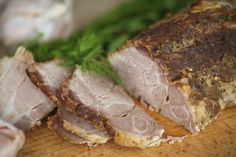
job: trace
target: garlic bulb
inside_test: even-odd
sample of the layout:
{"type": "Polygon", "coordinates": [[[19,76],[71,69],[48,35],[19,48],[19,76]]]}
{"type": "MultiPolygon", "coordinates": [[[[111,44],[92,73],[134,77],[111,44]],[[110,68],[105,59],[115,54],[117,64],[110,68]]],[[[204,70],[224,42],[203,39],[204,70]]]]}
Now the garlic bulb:
{"type": "Polygon", "coordinates": [[[0,23],[1,27],[0,32],[0,38],[3,44],[9,46],[17,44],[35,37],[40,34],[42,35],[42,40],[48,40],[67,37],[73,30],[73,4],[73,0],[13,0],[8,0],[6,7],[2,14],[0,18],[0,23]]]}

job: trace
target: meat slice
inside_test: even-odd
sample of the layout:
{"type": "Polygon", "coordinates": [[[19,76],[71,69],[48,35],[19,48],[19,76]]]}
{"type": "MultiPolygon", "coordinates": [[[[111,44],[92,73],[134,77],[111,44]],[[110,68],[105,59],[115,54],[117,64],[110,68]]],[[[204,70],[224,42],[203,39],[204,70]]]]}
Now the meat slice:
{"type": "Polygon", "coordinates": [[[31,128],[36,124],[40,124],[40,120],[56,106],[45,96],[43,94],[30,80],[27,76],[25,71],[28,65],[34,62],[32,55],[24,48],[18,48],[14,58],[5,58],[1,60],[0,69],[0,93],[1,97],[0,102],[0,117],[6,121],[10,123],[14,124],[18,127],[24,130],[31,128]]]}
{"type": "Polygon", "coordinates": [[[116,143],[126,146],[131,147],[135,147],[144,148],[159,145],[161,137],[164,131],[149,115],[139,108],[135,106],[135,104],[131,98],[119,87],[110,80],[101,76],[91,73],[85,72],[83,73],[80,68],[77,68],[70,79],[64,83],[60,89],[60,101],[68,111],[76,113],[80,117],[91,122],[95,127],[100,129],[108,134],[113,137],[116,143]]]}
{"type": "MultiPolygon", "coordinates": [[[[61,121],[60,121],[63,125],[65,130],[69,131],[74,133],[74,135],[72,136],[68,136],[67,138],[72,141],[73,141],[75,135],[78,135],[79,137],[85,139],[82,141],[90,140],[89,145],[93,143],[96,144],[101,144],[105,143],[109,140],[109,136],[108,135],[92,126],[89,122],[79,117],[73,113],[67,111],[59,104],[57,96],[58,96],[58,90],[62,82],[63,82],[68,78],[71,76],[72,72],[70,68],[63,67],[60,63],[59,61],[50,61],[52,62],[40,63],[34,63],[27,67],[27,73],[29,77],[36,86],[47,96],[54,102],[59,105],[58,114],[59,118],[60,116],[61,121]]],[[[64,133],[61,132],[66,132],[67,131],[61,131],[62,129],[60,127],[52,127],[53,126],[50,122],[51,128],[50,125],[51,130],[55,129],[55,133],[56,131],[59,136],[65,137],[64,133]]],[[[55,125],[59,122],[56,123],[52,123],[55,125]]],[[[69,134],[67,132],[66,136],[69,134]]]]}
{"type": "Polygon", "coordinates": [[[6,69],[10,69],[10,68],[14,61],[14,59],[7,57],[5,57],[1,59],[0,62],[0,76],[2,76],[6,71],[6,69]]]}
{"type": "Polygon", "coordinates": [[[58,112],[60,117],[63,122],[63,125],[65,129],[71,132],[72,132],[80,137],[84,138],[84,139],[88,140],[92,143],[97,144],[103,144],[107,142],[110,138],[106,133],[96,128],[90,123],[82,118],[78,117],[75,113],[70,113],[72,112],[67,111],[63,108],[59,108],[59,110],[58,112]]]}
{"type": "Polygon", "coordinates": [[[59,136],[64,138],[65,140],[69,140],[71,143],[76,144],[86,144],[90,146],[94,146],[92,145],[94,144],[89,141],[84,139],[69,131],[65,130],[64,126],[63,128],[63,123],[59,117],[60,116],[56,115],[53,117],[49,117],[48,125],[50,130],[52,130],[54,133],[55,134],[59,136]]]}
{"type": "Polygon", "coordinates": [[[58,104],[57,94],[58,90],[58,89],[63,81],[64,81],[70,77],[72,73],[72,71],[70,68],[62,66],[60,61],[58,60],[54,60],[49,62],[43,63],[34,63],[28,66],[27,70],[27,74],[28,76],[35,85],[47,96],[54,102],[57,104],[58,104]]]}
{"type": "Polygon", "coordinates": [[[117,71],[122,79],[129,93],[142,100],[153,109],[158,111],[178,124],[182,125],[194,133],[199,131],[209,124],[218,114],[221,108],[236,104],[236,44],[236,11],[229,3],[216,1],[202,1],[192,5],[189,9],[171,18],[160,22],[155,25],[124,45],[124,47],[109,56],[109,60],[112,65],[117,71]]]}
{"type": "Polygon", "coordinates": [[[14,157],[16,156],[18,151],[22,148],[25,140],[25,137],[22,131],[19,130],[10,124],[5,122],[4,121],[0,119],[0,157],[14,157]]]}

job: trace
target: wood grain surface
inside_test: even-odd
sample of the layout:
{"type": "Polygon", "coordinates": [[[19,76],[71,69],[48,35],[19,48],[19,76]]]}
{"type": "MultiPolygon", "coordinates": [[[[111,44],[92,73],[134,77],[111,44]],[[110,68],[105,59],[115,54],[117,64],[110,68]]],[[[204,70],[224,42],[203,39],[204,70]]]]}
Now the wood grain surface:
{"type": "Polygon", "coordinates": [[[175,125],[175,124],[164,118],[157,113],[151,113],[154,118],[165,128],[165,136],[168,135],[178,136],[183,135],[187,135],[186,139],[183,142],[179,143],[170,144],[164,143],[157,147],[152,148],[143,150],[138,149],[134,148],[126,148],[115,144],[111,141],[104,145],[100,145],[94,148],[90,148],[84,145],[75,145],[56,136],[49,130],[44,122],[40,127],[36,128],[31,132],[27,134],[27,139],[24,147],[19,153],[18,157],[87,157],[156,157],[186,157],[236,157],[236,107],[234,107],[223,111],[216,121],[215,121],[203,131],[197,135],[190,135],[186,130],[181,127],[175,125]]]}

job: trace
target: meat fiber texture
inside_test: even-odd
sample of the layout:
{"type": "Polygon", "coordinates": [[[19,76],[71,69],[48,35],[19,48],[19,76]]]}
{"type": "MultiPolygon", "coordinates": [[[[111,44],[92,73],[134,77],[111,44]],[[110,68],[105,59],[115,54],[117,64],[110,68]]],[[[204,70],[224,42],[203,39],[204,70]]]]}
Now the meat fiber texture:
{"type": "Polygon", "coordinates": [[[95,127],[105,132],[112,137],[116,143],[124,146],[131,147],[145,148],[155,146],[160,144],[162,135],[164,131],[157,123],[157,122],[140,108],[136,106],[132,99],[122,90],[122,88],[116,85],[110,80],[104,77],[97,75],[93,73],[84,72],[83,73],[79,66],[74,72],[71,78],[62,85],[59,92],[60,96],[60,101],[67,110],[76,114],[80,117],[91,122],[95,127]]]}
{"type": "Polygon", "coordinates": [[[106,133],[97,129],[90,124],[90,122],[83,119],[79,117],[74,113],[69,112],[65,110],[58,100],[58,90],[61,84],[72,75],[72,69],[68,68],[61,65],[60,61],[56,60],[50,62],[40,63],[34,63],[28,66],[27,73],[32,82],[47,96],[59,107],[56,116],[49,118],[49,128],[54,131],[57,135],[62,137],[74,143],[79,144],[86,144],[90,146],[93,146],[97,144],[103,144],[107,142],[110,138],[106,133]],[[79,136],[76,139],[75,136],[79,136]],[[81,142],[76,142],[77,140],[81,142]]]}
{"type": "Polygon", "coordinates": [[[0,34],[0,38],[3,44],[7,46],[14,46],[27,40],[38,37],[40,34],[42,40],[48,40],[62,38],[67,37],[73,30],[73,5],[72,0],[39,0],[41,1],[35,0],[9,0],[6,5],[0,17],[0,23],[1,27],[0,34]]]}
{"type": "Polygon", "coordinates": [[[74,144],[87,144],[89,146],[93,146],[95,145],[88,140],[86,140],[69,131],[65,130],[65,128],[63,126],[63,122],[58,115],[56,115],[52,117],[49,117],[48,125],[49,129],[53,131],[54,133],[55,134],[63,138],[64,139],[69,141],[74,144]]]}
{"type": "Polygon", "coordinates": [[[117,71],[123,81],[128,92],[132,95],[140,99],[151,108],[172,120],[176,123],[185,127],[193,133],[198,132],[206,127],[210,122],[216,118],[221,109],[232,106],[236,104],[236,9],[230,4],[223,1],[201,1],[190,6],[191,7],[173,17],[162,21],[152,26],[132,40],[128,41],[123,47],[109,56],[109,60],[111,64],[117,71]]]}
{"type": "Polygon", "coordinates": [[[58,97],[57,99],[58,90],[61,84],[72,75],[72,69],[64,66],[62,66],[62,62],[59,60],[55,60],[51,61],[42,63],[34,63],[29,65],[26,71],[28,76],[33,83],[47,96],[56,104],[58,104],[58,97]]]}
{"type": "Polygon", "coordinates": [[[14,157],[18,154],[17,153],[23,146],[25,139],[24,133],[15,127],[8,123],[0,119],[0,157],[14,157]]]}
{"type": "Polygon", "coordinates": [[[3,58],[0,62],[0,93],[1,97],[0,102],[0,117],[6,121],[17,126],[18,127],[24,130],[28,130],[37,124],[38,125],[40,124],[40,120],[48,114],[55,106],[31,81],[26,74],[26,70],[28,66],[34,62],[32,55],[25,48],[21,47],[17,49],[17,51],[14,57],[10,58],[3,58]]]}

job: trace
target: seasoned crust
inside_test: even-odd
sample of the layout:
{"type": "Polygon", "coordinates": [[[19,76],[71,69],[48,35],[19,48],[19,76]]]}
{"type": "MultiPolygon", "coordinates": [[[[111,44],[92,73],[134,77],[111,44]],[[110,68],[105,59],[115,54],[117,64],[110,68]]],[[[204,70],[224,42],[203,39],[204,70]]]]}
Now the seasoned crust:
{"type": "Polygon", "coordinates": [[[232,91],[231,87],[227,86],[227,84],[231,84],[231,86],[235,87],[236,73],[236,50],[235,46],[233,46],[236,41],[236,31],[232,29],[222,29],[215,33],[209,35],[204,38],[199,42],[190,47],[179,52],[175,52],[174,54],[164,54],[160,56],[158,60],[168,77],[168,80],[173,84],[180,87],[180,90],[185,94],[194,114],[195,119],[195,123],[201,128],[207,125],[207,121],[210,121],[214,117],[216,117],[220,110],[220,106],[228,106],[228,104],[236,103],[235,96],[230,96],[229,91],[232,91]],[[180,80],[186,79],[185,84],[180,80]]]}
{"type": "MultiPolygon", "coordinates": [[[[154,27],[141,34],[136,38],[128,43],[128,45],[143,46],[149,51],[149,56],[158,63],[167,77],[167,81],[171,84],[178,86],[183,93],[188,96],[189,104],[192,108],[192,113],[201,113],[206,115],[195,115],[195,117],[203,117],[201,118],[197,118],[196,123],[201,126],[207,126],[201,123],[207,123],[211,118],[218,115],[220,108],[219,104],[222,103],[223,99],[222,95],[226,89],[222,90],[224,82],[232,83],[236,77],[236,49],[235,45],[236,41],[236,31],[235,26],[236,14],[236,10],[226,3],[216,2],[202,2],[192,6],[188,11],[179,16],[154,27]],[[184,78],[186,80],[187,84],[183,83],[184,78]],[[176,29],[172,29],[174,25],[176,29]]],[[[230,101],[224,103],[226,105],[235,101],[231,99],[230,101]]]]}
{"type": "Polygon", "coordinates": [[[48,97],[56,104],[58,104],[57,91],[58,90],[55,90],[46,84],[45,83],[42,77],[38,71],[37,72],[36,65],[39,63],[34,63],[30,65],[29,65],[26,71],[27,75],[34,84],[37,87],[48,97]]]}
{"type": "Polygon", "coordinates": [[[184,95],[187,105],[190,110],[194,120],[193,126],[194,130],[199,131],[216,118],[221,109],[236,103],[236,96],[232,93],[236,87],[236,49],[235,45],[236,41],[236,10],[228,3],[216,1],[203,1],[194,4],[187,10],[178,14],[172,18],[162,21],[151,27],[132,40],[128,41],[119,51],[113,53],[109,56],[110,60],[131,47],[140,48],[145,49],[145,55],[147,56],[160,67],[166,81],[170,85],[174,86],[184,95]]]}
{"type": "Polygon", "coordinates": [[[72,72],[72,69],[67,67],[62,66],[60,60],[54,60],[50,61],[42,63],[34,63],[28,66],[26,72],[28,76],[35,85],[36,86],[48,97],[55,103],[58,104],[59,102],[57,96],[58,98],[58,89],[61,83],[68,78],[69,78],[72,72]]]}
{"type": "Polygon", "coordinates": [[[231,5],[227,3],[224,5],[218,5],[217,6],[218,2],[213,2],[215,3],[209,2],[205,3],[201,2],[198,2],[193,4],[188,8],[177,14],[172,17],[164,19],[149,27],[146,31],[142,32],[134,38],[130,40],[122,47],[119,50],[109,54],[109,57],[111,57],[119,51],[132,45],[135,46],[140,46],[145,48],[149,51],[148,55],[153,58],[157,57],[163,53],[169,53],[182,50],[184,48],[186,48],[194,44],[194,42],[200,40],[207,34],[213,33],[217,30],[222,28],[222,25],[228,21],[235,21],[235,9],[231,5]]]}
{"type": "Polygon", "coordinates": [[[211,10],[207,10],[203,12],[193,13],[188,12],[181,13],[177,16],[166,21],[149,28],[147,31],[141,33],[135,38],[128,43],[128,45],[132,43],[146,47],[149,51],[151,57],[155,58],[165,53],[170,53],[179,51],[192,45],[197,41],[200,41],[207,34],[213,33],[219,29],[221,29],[224,22],[232,20],[235,16],[234,10],[228,6],[224,6],[224,7],[211,10]],[[175,27],[173,30],[173,26],[175,27]]]}
{"type": "Polygon", "coordinates": [[[108,119],[99,113],[85,105],[79,100],[77,99],[75,95],[68,87],[69,80],[68,80],[63,83],[59,90],[59,95],[60,105],[61,103],[64,107],[66,109],[71,112],[72,112],[76,113],[79,117],[84,118],[84,119],[89,121],[97,128],[107,133],[108,135],[113,136],[114,136],[114,131],[110,125],[108,123],[108,119]]]}

